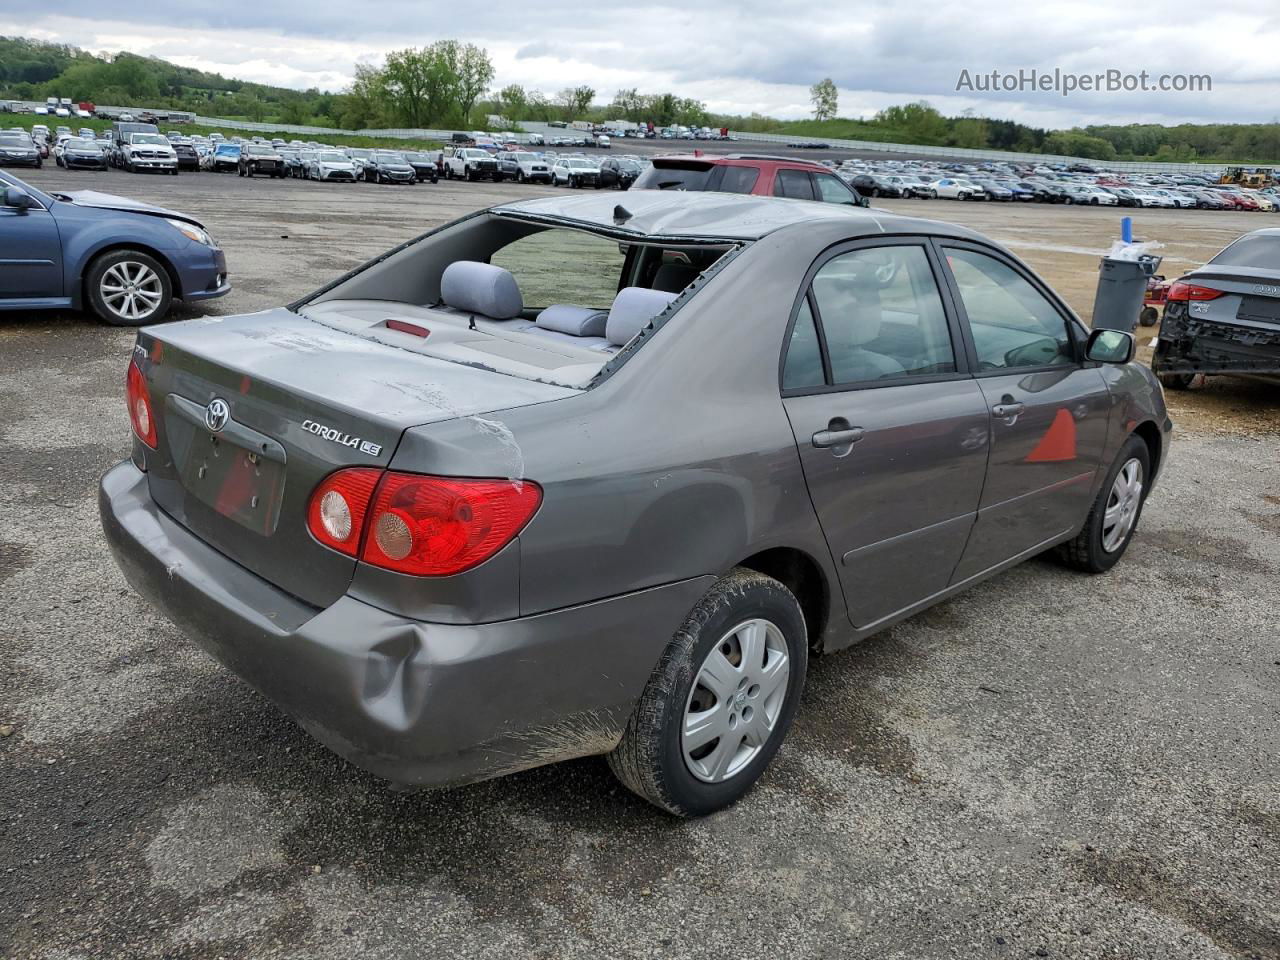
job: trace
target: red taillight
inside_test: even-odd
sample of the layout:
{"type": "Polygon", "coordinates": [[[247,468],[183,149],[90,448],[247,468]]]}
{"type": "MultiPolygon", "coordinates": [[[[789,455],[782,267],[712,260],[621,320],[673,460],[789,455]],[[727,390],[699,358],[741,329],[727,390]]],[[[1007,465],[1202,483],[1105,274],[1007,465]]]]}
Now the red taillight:
{"type": "Polygon", "coordinates": [[[531,518],[541,501],[541,487],[529,481],[449,478],[387,472],[380,484],[369,512],[369,526],[360,558],[367,563],[419,576],[440,576],[456,574],[483,563],[510,542],[531,518]]]}
{"type": "Polygon", "coordinates": [[[331,474],[312,494],[308,512],[308,527],[319,542],[378,567],[418,576],[445,576],[457,574],[483,563],[508,544],[529,521],[541,503],[541,487],[530,481],[454,478],[392,472],[369,468],[350,468],[331,474]]]}
{"type": "Polygon", "coordinates": [[[384,471],[377,468],[349,468],[332,473],[313,492],[308,508],[307,520],[309,529],[313,536],[323,544],[351,556],[357,556],[362,535],[365,515],[374,490],[384,471]]]}
{"type": "Polygon", "coordinates": [[[1182,301],[1210,301],[1225,295],[1223,291],[1199,285],[1178,281],[1173,283],[1168,292],[1167,299],[1171,301],[1177,300],[1182,301]]]}
{"type": "Polygon", "coordinates": [[[131,362],[128,369],[126,383],[126,393],[131,426],[135,435],[151,449],[156,449],[157,445],[156,427],[151,403],[144,376],[136,363],[131,362]]]}

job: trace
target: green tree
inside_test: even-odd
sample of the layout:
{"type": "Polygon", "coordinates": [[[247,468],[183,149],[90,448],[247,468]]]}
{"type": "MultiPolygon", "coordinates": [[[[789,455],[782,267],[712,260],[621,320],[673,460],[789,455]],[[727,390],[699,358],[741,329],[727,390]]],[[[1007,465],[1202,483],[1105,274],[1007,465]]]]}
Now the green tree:
{"type": "Polygon", "coordinates": [[[518,84],[511,84],[498,91],[495,97],[495,106],[500,114],[512,120],[525,119],[529,104],[529,98],[522,86],[518,84]]]}
{"type": "Polygon", "coordinates": [[[810,89],[810,98],[814,108],[814,120],[823,121],[836,118],[838,107],[838,90],[832,79],[828,77],[814,84],[810,89]]]}

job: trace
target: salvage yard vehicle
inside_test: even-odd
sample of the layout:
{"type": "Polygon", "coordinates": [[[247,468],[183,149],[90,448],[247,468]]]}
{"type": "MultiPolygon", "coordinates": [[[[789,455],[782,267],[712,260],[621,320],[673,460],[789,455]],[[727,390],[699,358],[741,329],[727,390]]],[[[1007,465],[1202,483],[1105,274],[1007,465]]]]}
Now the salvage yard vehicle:
{"type": "Polygon", "coordinates": [[[129,582],[199,643],[343,757],[403,787],[455,785],[578,756],[602,753],[627,787],[673,814],[702,815],[742,797],[773,758],[797,710],[810,652],[842,648],[1054,546],[1070,566],[1098,573],[1123,555],[1166,452],[1171,427],[1155,376],[1132,360],[1133,337],[1117,330],[1088,331],[1054,293],[1014,255],[966,228],[835,204],[652,190],[518,201],[479,211],[400,246],[286,308],[140,330],[127,373],[133,456],[103,476],[99,500],[105,535],[129,582]]]}
{"type": "Polygon", "coordinates": [[[224,142],[219,142],[213,151],[208,168],[214,173],[229,172],[238,172],[242,148],[240,144],[224,142]]]}
{"type": "Polygon", "coordinates": [[[80,169],[105,171],[109,169],[105,152],[95,139],[70,138],[61,145],[58,151],[57,164],[68,170],[80,169]]]}
{"type": "Polygon", "coordinates": [[[456,147],[445,151],[445,162],[444,171],[446,179],[464,179],[473,181],[487,178],[492,180],[498,178],[498,165],[494,156],[484,149],[473,147],[456,147]]]}
{"type": "Polygon", "coordinates": [[[224,254],[199,222],[189,216],[120,197],[89,191],[47,194],[1,171],[3,203],[0,207],[0,310],[89,309],[111,325],[135,325],[162,321],[174,299],[192,302],[220,297],[230,291],[224,254]]]}
{"type": "Polygon", "coordinates": [[[350,158],[343,151],[335,150],[305,151],[301,155],[305,166],[305,177],[312,180],[323,181],[355,182],[362,176],[363,166],[350,158]]]}
{"type": "Polygon", "coordinates": [[[598,162],[583,157],[561,156],[556,159],[552,166],[552,185],[565,185],[571,188],[594,187],[598,185],[600,174],[598,162]]]}
{"type": "Polygon", "coordinates": [[[1280,375],[1280,228],[1267,228],[1248,233],[1231,243],[1204,266],[1179,278],[1167,288],[1162,322],[1152,362],[1162,384],[1172,389],[1188,389],[1198,374],[1280,375]]]}
{"type": "Polygon", "coordinates": [[[497,179],[515,180],[520,183],[533,182],[552,183],[551,165],[542,157],[537,154],[526,151],[504,151],[494,155],[498,165],[497,179]]]}
{"type": "Polygon", "coordinates": [[[251,143],[244,145],[237,163],[237,174],[242,177],[252,177],[259,174],[266,174],[273,178],[283,178],[286,174],[286,166],[283,158],[270,145],[262,143],[251,143]]]}
{"type": "Polygon", "coordinates": [[[120,147],[120,166],[129,173],[136,173],[153,170],[172,175],[179,174],[177,156],[172,146],[166,138],[157,133],[132,133],[120,147]]]}
{"type": "Polygon", "coordinates": [[[600,163],[600,175],[598,186],[604,188],[629,189],[641,173],[641,167],[636,160],[625,158],[607,158],[600,163]]]}
{"type": "Polygon", "coordinates": [[[0,166],[28,166],[39,169],[44,161],[39,150],[36,146],[30,135],[24,132],[8,130],[0,132],[0,166]]]}
{"type": "Polygon", "coordinates": [[[413,166],[407,162],[401,153],[376,149],[364,165],[364,178],[367,182],[378,183],[399,183],[416,184],[418,180],[417,172],[413,166]]]}
{"type": "Polygon", "coordinates": [[[402,154],[404,159],[414,170],[418,182],[429,181],[434,184],[438,182],[439,174],[437,163],[433,155],[427,153],[410,151],[402,154]]]}
{"type": "Polygon", "coordinates": [[[930,197],[959,200],[980,199],[986,195],[976,184],[953,178],[943,178],[933,182],[929,185],[930,197]]]}
{"type": "Polygon", "coordinates": [[[632,189],[726,192],[819,201],[854,206],[867,204],[867,200],[825,167],[815,162],[782,157],[734,154],[722,156],[677,156],[657,157],[634,183],[632,189]]]}

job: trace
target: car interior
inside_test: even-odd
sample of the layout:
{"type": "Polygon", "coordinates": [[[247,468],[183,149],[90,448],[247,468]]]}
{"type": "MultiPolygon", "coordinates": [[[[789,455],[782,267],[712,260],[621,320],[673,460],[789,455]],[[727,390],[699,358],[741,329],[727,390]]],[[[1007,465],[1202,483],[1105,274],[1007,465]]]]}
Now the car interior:
{"type": "Polygon", "coordinates": [[[733,246],[625,243],[584,230],[554,227],[495,217],[479,217],[449,229],[449,237],[429,237],[409,245],[349,277],[301,305],[298,312],[314,321],[426,355],[571,386],[582,386],[733,246]]]}

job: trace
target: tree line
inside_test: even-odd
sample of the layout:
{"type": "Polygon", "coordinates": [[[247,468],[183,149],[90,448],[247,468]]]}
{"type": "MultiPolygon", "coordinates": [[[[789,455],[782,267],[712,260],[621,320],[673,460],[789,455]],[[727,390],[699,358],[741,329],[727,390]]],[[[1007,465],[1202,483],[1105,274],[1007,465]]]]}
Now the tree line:
{"type": "Polygon", "coordinates": [[[484,48],[454,40],[392,52],[377,64],[357,64],[353,84],[345,91],[298,90],[248,82],[124,52],[103,58],[71,46],[0,36],[0,99],[42,100],[50,95],[105,104],[171,107],[216,117],[354,129],[388,127],[483,128],[492,114],[514,122],[589,119],[726,127],[736,130],[1077,156],[1099,160],[1233,161],[1280,164],[1280,124],[1132,124],[1050,130],[974,115],[945,116],[925,101],[890,106],[867,120],[837,118],[838,91],[828,78],[810,88],[815,120],[783,121],[758,114],[735,116],[712,113],[702,101],[669,93],[643,93],[634,88],[617,91],[609,101],[597,102],[597,90],[584,84],[549,93],[512,84],[493,89],[496,72],[484,48]]]}

